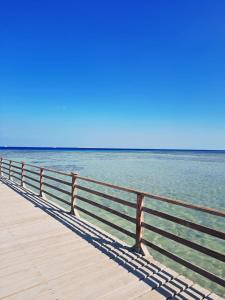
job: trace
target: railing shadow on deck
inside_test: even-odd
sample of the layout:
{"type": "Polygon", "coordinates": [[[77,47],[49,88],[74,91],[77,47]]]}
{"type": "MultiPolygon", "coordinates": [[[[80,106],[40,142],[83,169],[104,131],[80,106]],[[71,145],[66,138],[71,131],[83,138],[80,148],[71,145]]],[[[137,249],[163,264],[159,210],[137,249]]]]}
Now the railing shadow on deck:
{"type": "Polygon", "coordinates": [[[178,289],[180,293],[188,288],[187,294],[188,292],[191,297],[192,293],[196,296],[197,292],[201,297],[201,292],[198,291],[184,280],[184,282],[180,277],[176,278],[178,274],[159,264],[150,257],[145,257],[138,253],[130,251],[129,247],[103,232],[82,219],[72,215],[68,212],[43,199],[31,192],[20,186],[16,183],[1,177],[0,181],[22,196],[25,199],[32,203],[35,207],[40,209],[58,221],[76,234],[84,239],[93,246],[121,266],[138,278],[141,281],[150,286],[150,288],[155,289],[166,298],[171,298],[175,296],[178,289]],[[169,281],[170,286],[166,286],[169,281]]]}

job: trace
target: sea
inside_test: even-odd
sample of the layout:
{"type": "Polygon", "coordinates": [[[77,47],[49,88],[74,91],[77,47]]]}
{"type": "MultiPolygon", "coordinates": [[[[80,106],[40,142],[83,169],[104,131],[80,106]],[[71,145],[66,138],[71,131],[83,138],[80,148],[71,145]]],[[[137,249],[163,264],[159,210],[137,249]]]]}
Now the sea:
{"type": "MultiPolygon", "coordinates": [[[[11,148],[1,147],[0,152],[0,157],[62,171],[78,173],[79,175],[149,193],[168,197],[220,210],[225,210],[225,151],[201,150],[123,149],[47,148],[11,148]]],[[[170,240],[155,233],[145,230],[144,238],[169,251],[225,279],[225,264],[206,255],[170,240]]],[[[151,215],[145,215],[145,222],[154,226],[190,240],[219,252],[225,254],[225,241],[173,223],[151,215]]],[[[225,231],[225,219],[205,213],[169,204],[150,198],[145,198],[146,206],[221,231],[225,231]]],[[[156,259],[171,268],[195,281],[204,287],[212,290],[221,296],[225,296],[225,289],[178,264],[153,250],[149,248],[149,253],[156,259]]],[[[78,200],[78,205],[130,231],[135,232],[135,226],[127,221],[78,200]]],[[[132,208],[128,208],[98,196],[94,196],[81,191],[80,194],[94,201],[135,217],[135,212],[132,208]]],[[[90,183],[80,182],[81,184],[132,202],[136,202],[135,195],[90,183]]],[[[113,235],[132,246],[134,241],[116,230],[82,213],[81,217],[113,235]]],[[[66,205],[49,197],[54,202],[66,209],[66,205]]],[[[60,195],[67,201],[66,196],[60,195]]]]}

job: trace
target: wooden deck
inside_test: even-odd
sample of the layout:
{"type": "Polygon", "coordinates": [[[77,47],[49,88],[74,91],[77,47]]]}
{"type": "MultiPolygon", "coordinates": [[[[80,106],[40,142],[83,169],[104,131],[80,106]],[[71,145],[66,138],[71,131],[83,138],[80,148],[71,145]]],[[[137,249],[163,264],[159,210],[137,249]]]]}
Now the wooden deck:
{"type": "Polygon", "coordinates": [[[141,300],[148,299],[196,299],[222,299],[197,285],[150,258],[143,257],[139,254],[135,254],[129,251],[127,247],[110,236],[84,221],[71,215],[44,201],[26,190],[3,178],[0,185],[0,299],[18,299],[22,300],[41,299],[77,299],[137,299],[141,300]]]}

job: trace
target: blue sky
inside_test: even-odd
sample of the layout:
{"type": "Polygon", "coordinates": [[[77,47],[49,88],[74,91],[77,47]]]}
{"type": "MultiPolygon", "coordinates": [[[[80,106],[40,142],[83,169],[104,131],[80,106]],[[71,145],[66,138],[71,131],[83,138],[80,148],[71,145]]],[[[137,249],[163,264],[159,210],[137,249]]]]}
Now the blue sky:
{"type": "Polygon", "coordinates": [[[216,0],[182,1],[178,0],[132,1],[2,1],[0,13],[0,145],[21,146],[53,146],[173,148],[225,149],[225,2],[216,0]]]}

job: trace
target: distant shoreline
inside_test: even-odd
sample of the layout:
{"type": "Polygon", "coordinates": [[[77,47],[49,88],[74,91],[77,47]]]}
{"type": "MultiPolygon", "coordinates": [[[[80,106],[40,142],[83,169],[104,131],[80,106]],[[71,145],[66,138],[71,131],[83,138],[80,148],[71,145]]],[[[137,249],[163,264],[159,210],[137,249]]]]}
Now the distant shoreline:
{"type": "Polygon", "coordinates": [[[42,151],[46,150],[53,151],[61,150],[66,151],[128,151],[153,152],[161,151],[174,152],[205,152],[210,153],[218,152],[225,153],[225,149],[223,150],[203,149],[165,149],[155,148],[157,149],[151,148],[110,148],[82,147],[28,147],[4,146],[0,146],[0,150],[38,150],[42,151]]]}

